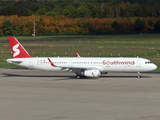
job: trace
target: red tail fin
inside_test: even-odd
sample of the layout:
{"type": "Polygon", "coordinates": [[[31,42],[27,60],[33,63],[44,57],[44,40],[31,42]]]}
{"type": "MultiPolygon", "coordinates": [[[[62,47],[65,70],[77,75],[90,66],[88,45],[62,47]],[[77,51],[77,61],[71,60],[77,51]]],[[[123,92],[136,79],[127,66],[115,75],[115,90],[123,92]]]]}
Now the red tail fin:
{"type": "Polygon", "coordinates": [[[9,37],[8,39],[10,43],[10,47],[12,52],[13,58],[24,58],[33,57],[29,55],[29,54],[25,49],[19,42],[15,37],[9,37]]]}
{"type": "Polygon", "coordinates": [[[80,56],[76,51],[75,53],[76,57],[80,57],[80,56]]]}

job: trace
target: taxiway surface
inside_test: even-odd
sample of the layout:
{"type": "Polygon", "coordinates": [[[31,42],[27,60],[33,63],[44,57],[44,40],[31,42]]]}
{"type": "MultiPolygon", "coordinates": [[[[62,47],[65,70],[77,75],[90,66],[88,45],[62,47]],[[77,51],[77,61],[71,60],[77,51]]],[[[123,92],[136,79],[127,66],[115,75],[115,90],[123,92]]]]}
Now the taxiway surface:
{"type": "Polygon", "coordinates": [[[137,73],[110,73],[101,77],[97,79],[75,79],[75,74],[66,72],[50,72],[34,70],[22,69],[8,69],[0,68],[0,120],[160,120],[160,73],[141,73],[142,77],[141,79],[136,79],[137,73]]]}

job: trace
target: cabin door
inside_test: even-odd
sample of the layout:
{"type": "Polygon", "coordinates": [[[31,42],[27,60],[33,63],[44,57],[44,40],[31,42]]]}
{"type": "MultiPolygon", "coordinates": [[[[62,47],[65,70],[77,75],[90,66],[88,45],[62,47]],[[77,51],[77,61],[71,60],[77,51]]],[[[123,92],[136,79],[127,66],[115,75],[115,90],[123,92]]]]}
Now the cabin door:
{"type": "Polygon", "coordinates": [[[34,68],[33,65],[33,59],[30,59],[29,62],[29,69],[33,69],[34,68]]]}
{"type": "Polygon", "coordinates": [[[137,59],[136,65],[137,67],[141,67],[141,60],[139,59],[137,59]]]}

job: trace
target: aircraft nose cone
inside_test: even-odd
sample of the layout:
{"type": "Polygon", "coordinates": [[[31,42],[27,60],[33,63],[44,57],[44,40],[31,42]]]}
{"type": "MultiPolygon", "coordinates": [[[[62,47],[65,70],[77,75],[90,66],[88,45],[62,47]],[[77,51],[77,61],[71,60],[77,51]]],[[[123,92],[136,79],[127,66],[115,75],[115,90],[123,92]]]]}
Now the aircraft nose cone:
{"type": "Polygon", "coordinates": [[[157,67],[154,63],[151,67],[152,71],[153,70],[157,69],[157,67]]]}
{"type": "Polygon", "coordinates": [[[157,67],[154,63],[154,68],[153,66],[154,70],[158,68],[157,67]]]}

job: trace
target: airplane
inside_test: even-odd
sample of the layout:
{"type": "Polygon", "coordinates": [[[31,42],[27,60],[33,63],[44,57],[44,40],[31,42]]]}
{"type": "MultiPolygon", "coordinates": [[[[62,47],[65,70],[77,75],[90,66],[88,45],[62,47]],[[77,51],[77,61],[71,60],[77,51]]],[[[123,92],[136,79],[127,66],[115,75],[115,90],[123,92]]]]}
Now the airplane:
{"type": "Polygon", "coordinates": [[[105,74],[108,72],[137,72],[138,74],[137,78],[141,78],[141,76],[140,72],[146,72],[154,70],[158,67],[149,60],[144,58],[134,57],[79,57],[35,57],[31,56],[21,44],[15,37],[8,37],[8,38],[10,45],[11,51],[13,58],[7,59],[6,62],[25,67],[31,69],[35,69],[49,71],[66,71],[73,72],[76,74],[76,78],[79,79],[83,77],[88,77],[97,78],[101,76],[101,74],[105,74]]]}

